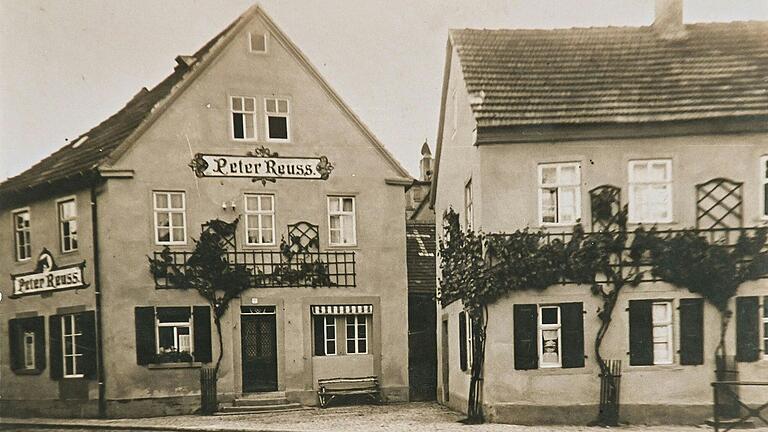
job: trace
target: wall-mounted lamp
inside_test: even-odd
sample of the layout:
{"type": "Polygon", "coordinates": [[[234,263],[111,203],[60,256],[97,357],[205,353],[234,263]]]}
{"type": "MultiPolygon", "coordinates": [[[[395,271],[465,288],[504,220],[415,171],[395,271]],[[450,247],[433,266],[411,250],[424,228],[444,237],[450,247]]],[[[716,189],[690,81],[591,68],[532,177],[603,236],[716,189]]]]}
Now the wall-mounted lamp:
{"type": "Polygon", "coordinates": [[[223,201],[221,206],[222,210],[226,211],[228,208],[229,207],[233,211],[237,210],[236,209],[236,204],[234,200],[231,200],[229,204],[225,201],[223,201]]]}

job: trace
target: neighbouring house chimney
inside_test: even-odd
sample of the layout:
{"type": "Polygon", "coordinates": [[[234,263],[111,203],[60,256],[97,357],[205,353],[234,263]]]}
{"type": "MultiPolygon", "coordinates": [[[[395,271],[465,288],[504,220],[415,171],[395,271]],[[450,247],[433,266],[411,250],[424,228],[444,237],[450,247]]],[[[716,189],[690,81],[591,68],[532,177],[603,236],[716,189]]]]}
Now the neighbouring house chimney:
{"type": "Polygon", "coordinates": [[[655,17],[653,25],[654,30],[662,37],[666,39],[677,39],[685,37],[685,29],[683,23],[683,0],[655,0],[655,17]]]}
{"type": "Polygon", "coordinates": [[[420,180],[425,181],[430,181],[432,176],[433,170],[433,160],[431,152],[426,140],[425,141],[421,149],[421,153],[422,157],[420,163],[420,180]]]}

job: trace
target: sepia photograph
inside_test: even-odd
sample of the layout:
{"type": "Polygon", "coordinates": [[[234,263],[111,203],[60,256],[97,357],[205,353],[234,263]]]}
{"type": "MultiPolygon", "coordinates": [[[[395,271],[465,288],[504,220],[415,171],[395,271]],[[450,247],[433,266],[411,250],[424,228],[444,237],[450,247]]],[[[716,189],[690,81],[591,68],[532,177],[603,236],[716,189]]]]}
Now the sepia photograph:
{"type": "Polygon", "coordinates": [[[0,278],[0,431],[485,432],[718,432],[747,429],[768,432],[768,0],[131,0],[0,0],[0,278]]]}

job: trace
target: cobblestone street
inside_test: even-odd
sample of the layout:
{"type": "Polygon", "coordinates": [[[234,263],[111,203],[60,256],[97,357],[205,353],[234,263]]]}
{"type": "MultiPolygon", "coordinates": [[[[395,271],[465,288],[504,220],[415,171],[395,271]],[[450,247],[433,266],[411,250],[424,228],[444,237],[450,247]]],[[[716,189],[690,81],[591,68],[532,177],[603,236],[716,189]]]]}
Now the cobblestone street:
{"type": "MultiPolygon", "coordinates": [[[[577,426],[539,426],[533,427],[498,424],[464,425],[458,422],[463,416],[433,403],[411,403],[395,405],[375,406],[348,406],[319,409],[315,408],[291,412],[207,417],[199,416],[180,416],[138,419],[92,420],[36,419],[2,419],[3,430],[23,431],[44,425],[48,428],[55,428],[57,424],[70,431],[79,427],[83,430],[108,430],[112,429],[129,430],[242,431],[330,431],[349,432],[382,431],[498,432],[532,432],[555,431],[569,432],[586,431],[604,431],[608,429],[577,426]]],[[[713,430],[704,426],[624,426],[616,429],[621,431],[678,432],[696,432],[713,430]]],[[[768,432],[768,426],[752,430],[768,432]]]]}

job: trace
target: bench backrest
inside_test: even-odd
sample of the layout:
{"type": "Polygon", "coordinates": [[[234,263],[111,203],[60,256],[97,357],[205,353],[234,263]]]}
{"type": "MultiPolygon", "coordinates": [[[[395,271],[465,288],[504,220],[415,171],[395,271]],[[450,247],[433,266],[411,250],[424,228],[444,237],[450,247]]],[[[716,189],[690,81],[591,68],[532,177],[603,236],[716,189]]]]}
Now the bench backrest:
{"type": "Polygon", "coordinates": [[[372,377],[342,378],[318,379],[318,385],[327,389],[331,389],[338,390],[374,388],[378,386],[378,378],[374,376],[372,377]]]}

